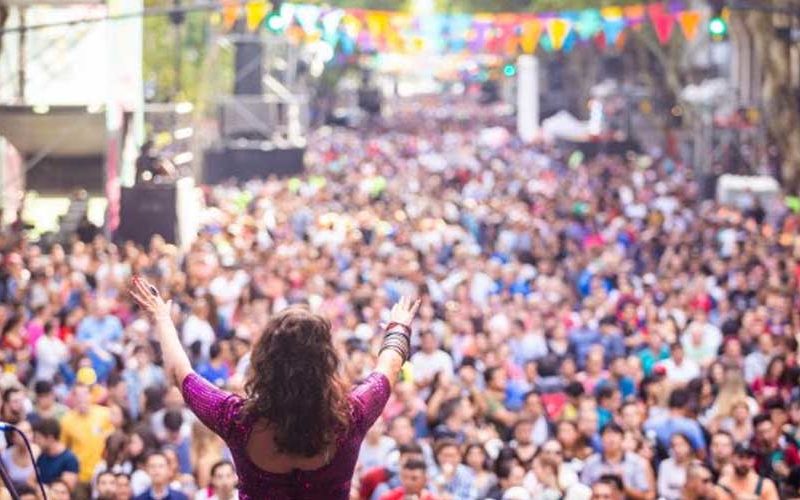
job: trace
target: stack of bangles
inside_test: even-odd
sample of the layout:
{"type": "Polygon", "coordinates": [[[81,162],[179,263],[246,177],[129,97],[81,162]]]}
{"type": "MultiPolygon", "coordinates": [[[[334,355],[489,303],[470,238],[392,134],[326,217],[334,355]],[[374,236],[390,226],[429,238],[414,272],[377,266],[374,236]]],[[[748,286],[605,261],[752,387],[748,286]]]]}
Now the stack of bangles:
{"type": "Polygon", "coordinates": [[[384,339],[380,350],[381,354],[385,350],[391,350],[400,355],[404,362],[408,360],[410,355],[410,344],[411,330],[409,326],[395,322],[391,322],[386,327],[384,339]]]}

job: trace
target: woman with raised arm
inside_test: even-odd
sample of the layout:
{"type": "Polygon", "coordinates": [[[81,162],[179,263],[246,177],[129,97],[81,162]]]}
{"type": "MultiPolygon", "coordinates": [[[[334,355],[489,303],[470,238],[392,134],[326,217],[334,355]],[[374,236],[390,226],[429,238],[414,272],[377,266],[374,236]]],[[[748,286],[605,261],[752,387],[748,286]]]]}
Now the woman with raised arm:
{"type": "Polygon", "coordinates": [[[306,499],[344,500],[348,498],[351,479],[363,437],[382,411],[402,365],[410,354],[410,325],[420,304],[404,297],[392,308],[375,371],[348,394],[338,377],[339,359],[332,343],[331,327],[329,321],[301,307],[291,307],[274,316],[269,322],[263,335],[253,347],[251,366],[247,381],[245,398],[221,390],[207,382],[193,371],[170,316],[171,303],[163,300],[156,289],[140,278],[134,278],[131,293],[139,306],[153,318],[163,354],[165,369],[181,388],[186,403],[202,422],[220,436],[231,450],[240,482],[241,500],[306,499]]]}

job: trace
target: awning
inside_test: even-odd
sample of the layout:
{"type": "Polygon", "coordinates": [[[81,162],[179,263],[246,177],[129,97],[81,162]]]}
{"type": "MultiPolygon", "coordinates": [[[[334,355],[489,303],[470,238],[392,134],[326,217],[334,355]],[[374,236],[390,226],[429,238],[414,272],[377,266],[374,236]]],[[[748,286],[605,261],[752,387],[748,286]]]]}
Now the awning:
{"type": "Polygon", "coordinates": [[[28,157],[43,155],[62,158],[99,156],[106,153],[106,115],[102,108],[88,108],[84,106],[0,106],[0,135],[4,136],[23,156],[28,157]]]}

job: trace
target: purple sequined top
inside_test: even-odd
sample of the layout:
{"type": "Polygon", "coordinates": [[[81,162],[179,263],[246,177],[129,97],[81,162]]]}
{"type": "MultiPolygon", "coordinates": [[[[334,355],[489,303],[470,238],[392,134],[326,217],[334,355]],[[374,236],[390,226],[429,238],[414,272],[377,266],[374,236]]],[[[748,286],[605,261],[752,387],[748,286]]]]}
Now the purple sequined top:
{"type": "Polygon", "coordinates": [[[212,385],[196,373],[192,373],[183,380],[182,389],[184,400],[201,421],[223,439],[230,449],[240,482],[240,500],[345,500],[349,498],[350,484],[364,435],[381,413],[390,395],[390,387],[387,377],[378,373],[373,373],[361,384],[354,388],[349,395],[352,424],[348,433],[339,437],[336,453],[328,465],[313,471],[296,471],[284,474],[271,473],[258,468],[249,458],[246,451],[246,445],[257,417],[241,417],[245,400],[241,397],[224,391],[212,385]]]}

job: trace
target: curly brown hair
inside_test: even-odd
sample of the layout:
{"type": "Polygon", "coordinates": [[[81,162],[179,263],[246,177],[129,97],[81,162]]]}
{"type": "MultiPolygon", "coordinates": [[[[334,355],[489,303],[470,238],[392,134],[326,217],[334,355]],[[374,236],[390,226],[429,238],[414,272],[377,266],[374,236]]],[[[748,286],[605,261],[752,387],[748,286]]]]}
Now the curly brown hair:
{"type": "Polygon", "coordinates": [[[263,419],[274,431],[274,441],[279,452],[304,457],[313,457],[329,450],[338,436],[350,427],[350,409],[344,386],[339,377],[339,359],[332,343],[331,326],[328,320],[301,307],[291,307],[274,316],[269,322],[262,336],[253,348],[250,371],[245,387],[248,398],[245,414],[263,419]]]}

